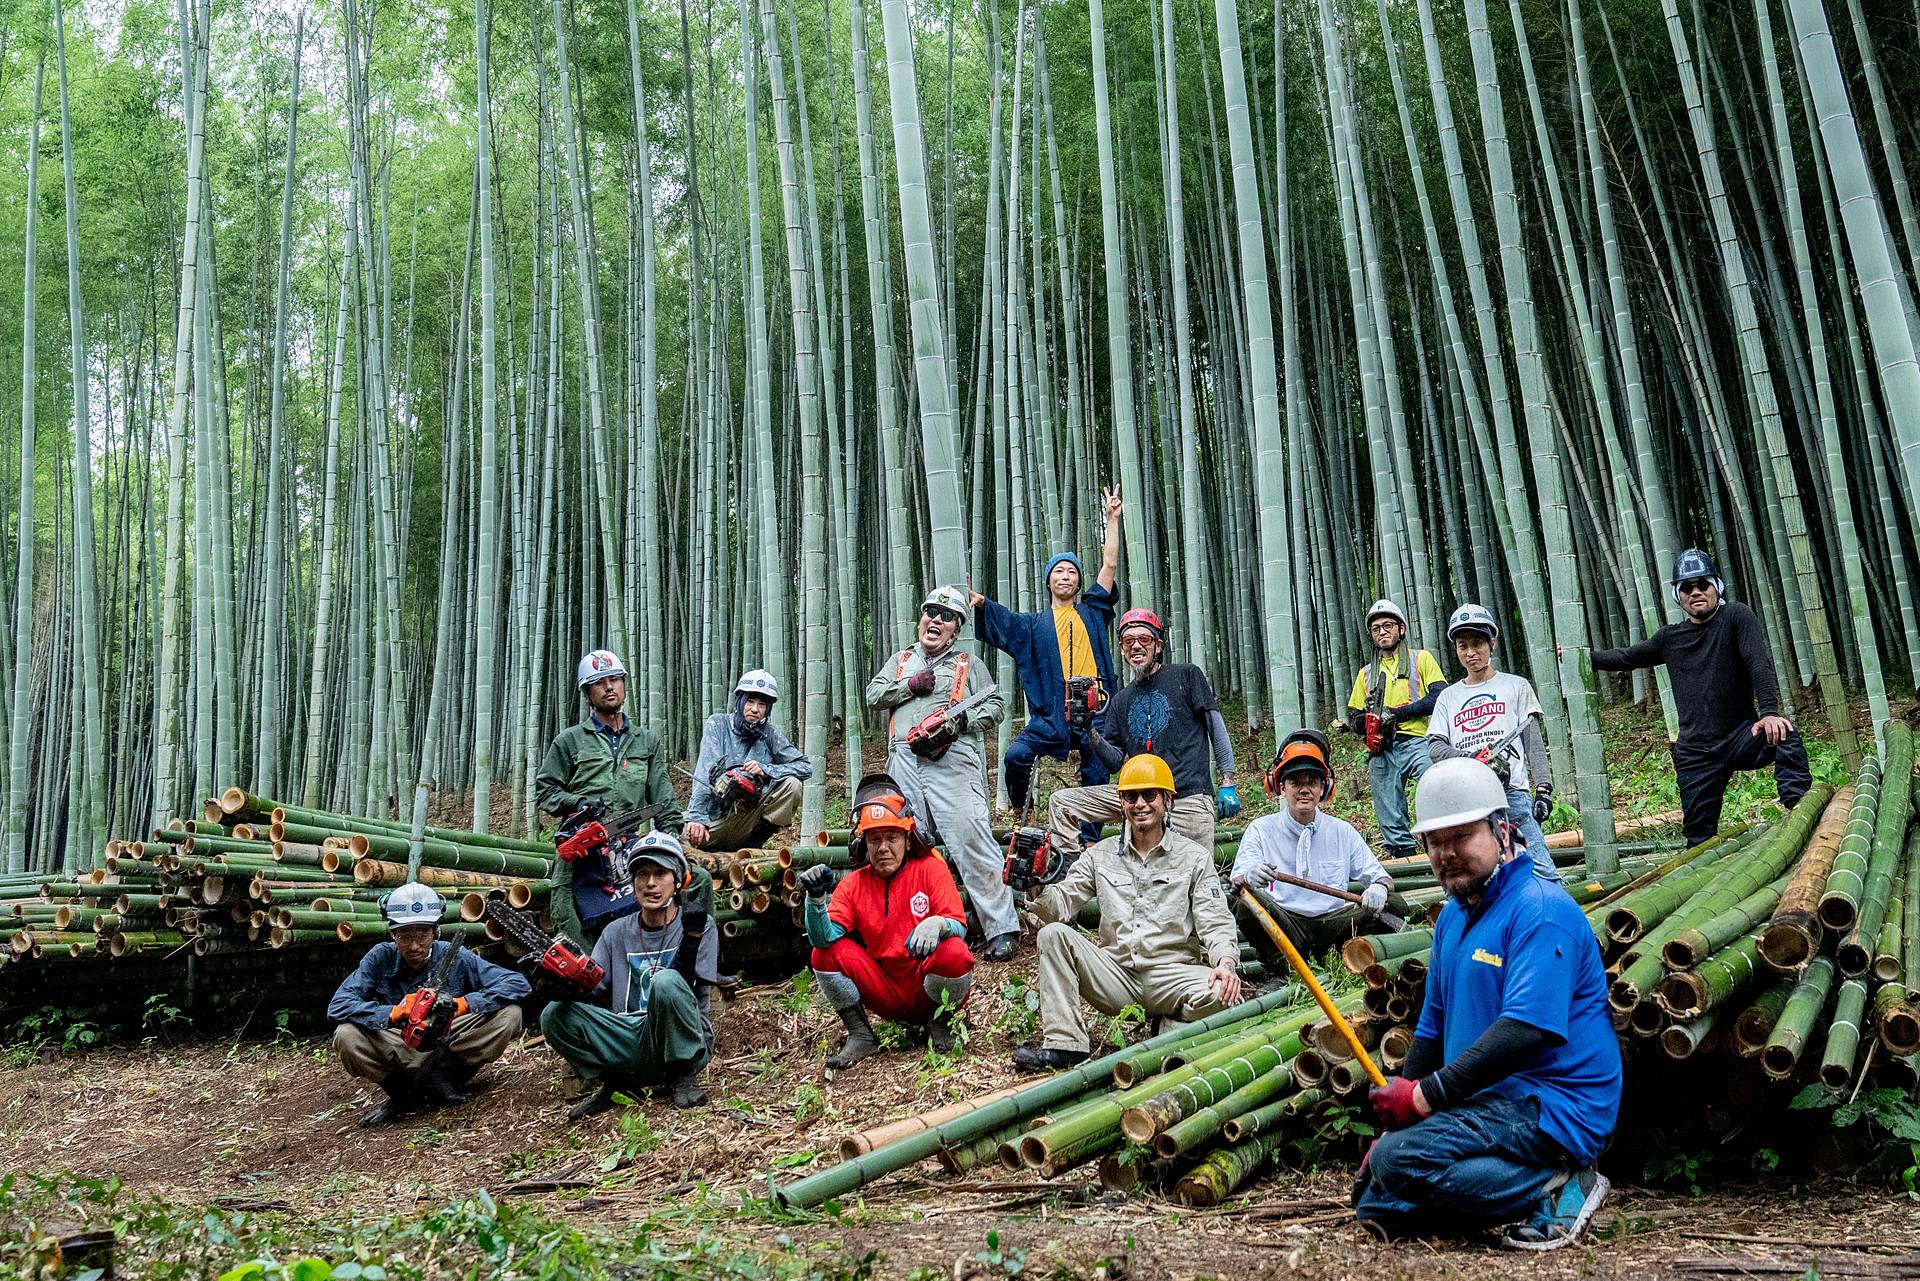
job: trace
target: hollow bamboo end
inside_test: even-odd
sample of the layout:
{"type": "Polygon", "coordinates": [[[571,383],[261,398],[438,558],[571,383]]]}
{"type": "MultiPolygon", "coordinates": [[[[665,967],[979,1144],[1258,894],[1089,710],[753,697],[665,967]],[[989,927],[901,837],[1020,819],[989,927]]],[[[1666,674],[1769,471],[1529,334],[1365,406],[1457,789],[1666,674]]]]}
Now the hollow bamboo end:
{"type": "Polygon", "coordinates": [[[1896,1057],[1904,1058],[1920,1051],[1920,1017],[1914,1010],[1902,1007],[1894,1007],[1881,1018],[1879,1033],[1883,1045],[1896,1057]]]}
{"type": "Polygon", "coordinates": [[[1775,1080],[1784,1080],[1792,1074],[1798,1057],[1796,1049],[1783,1044],[1769,1044],[1762,1049],[1760,1056],[1761,1066],[1766,1075],[1775,1080]]]}
{"type": "Polygon", "coordinates": [[[1612,1010],[1623,1015],[1630,1015],[1641,1004],[1641,994],[1637,984],[1633,984],[1622,978],[1618,978],[1608,987],[1608,1005],[1612,1010]]]}
{"type": "Polygon", "coordinates": [[[1842,976],[1849,978],[1857,978],[1866,974],[1872,966],[1873,957],[1870,951],[1862,942],[1850,938],[1841,942],[1835,949],[1834,960],[1842,976]]]}
{"type": "Polygon", "coordinates": [[[460,898],[459,915],[464,922],[474,922],[483,919],[486,903],[486,896],[479,892],[469,892],[460,898]]]}
{"type": "Polygon", "coordinates": [[[1153,1141],[1160,1131],[1159,1115],[1146,1104],[1128,1108],[1122,1115],[1120,1125],[1123,1134],[1132,1142],[1144,1145],[1153,1141]]]}
{"type": "Polygon", "coordinates": [[[349,848],[356,856],[365,857],[371,850],[371,842],[364,834],[354,833],[349,838],[349,848]]]}
{"type": "Polygon", "coordinates": [[[1357,975],[1364,975],[1370,967],[1378,963],[1380,959],[1376,954],[1371,937],[1362,935],[1350,939],[1342,946],[1341,955],[1343,963],[1349,971],[1357,975]]]}
{"type": "Polygon", "coordinates": [[[1004,1141],[998,1145],[997,1157],[1002,1168],[1009,1172],[1019,1172],[1023,1167],[1022,1157],[1017,1143],[1010,1141],[1004,1141]]]}
{"type": "Polygon", "coordinates": [[[217,799],[218,807],[226,814],[238,813],[245,808],[247,797],[243,789],[236,786],[229,786],[220,792],[217,799]]]}
{"type": "Polygon", "coordinates": [[[1763,933],[1759,946],[1760,957],[1775,971],[1789,973],[1796,972],[1812,958],[1815,943],[1809,932],[1792,925],[1776,924],[1768,927],[1763,933]]]}
{"type": "Polygon", "coordinates": [[[1154,1152],[1162,1159],[1171,1160],[1181,1155],[1182,1151],[1181,1145],[1170,1132],[1163,1132],[1154,1139],[1152,1144],[1154,1152]]]}
{"type": "Polygon", "coordinates": [[[1698,959],[1691,941],[1680,937],[1669,940],[1663,947],[1661,955],[1663,964],[1670,970],[1680,971],[1689,969],[1696,964],[1698,959]]]}
{"type": "Polygon", "coordinates": [[[517,881],[506,887],[506,897],[508,904],[518,910],[525,910],[530,906],[533,900],[533,892],[530,886],[522,881],[517,881]]]}
{"type": "Polygon", "coordinates": [[[1644,1037],[1653,1037],[1665,1028],[1668,1021],[1668,1013],[1655,1002],[1642,1000],[1632,1011],[1629,1017],[1629,1026],[1635,1034],[1644,1037]]]}
{"type": "Polygon", "coordinates": [[[1851,930],[1857,918],[1857,908],[1849,898],[1830,896],[1820,903],[1816,913],[1822,925],[1829,931],[1836,934],[1843,934],[1851,930]]]}

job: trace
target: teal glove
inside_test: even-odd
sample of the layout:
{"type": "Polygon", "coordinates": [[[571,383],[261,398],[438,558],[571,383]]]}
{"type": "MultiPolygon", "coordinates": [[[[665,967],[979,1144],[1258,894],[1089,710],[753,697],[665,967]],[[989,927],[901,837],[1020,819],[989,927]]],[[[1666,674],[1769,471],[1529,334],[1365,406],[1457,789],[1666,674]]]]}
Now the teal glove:
{"type": "Polygon", "coordinates": [[[1224,820],[1234,818],[1241,810],[1241,803],[1234,785],[1224,784],[1218,789],[1216,803],[1216,813],[1218,818],[1224,820]]]}

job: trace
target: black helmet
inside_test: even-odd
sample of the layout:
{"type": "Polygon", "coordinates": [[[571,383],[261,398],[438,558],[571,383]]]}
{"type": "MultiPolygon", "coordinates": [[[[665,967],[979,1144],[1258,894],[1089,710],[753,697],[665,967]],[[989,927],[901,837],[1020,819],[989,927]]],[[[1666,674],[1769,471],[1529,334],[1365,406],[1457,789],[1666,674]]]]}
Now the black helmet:
{"type": "Polygon", "coordinates": [[[1695,548],[1689,548],[1682,551],[1676,556],[1670,581],[1670,587],[1677,603],[1680,599],[1679,584],[1690,579],[1705,578],[1711,581],[1719,595],[1725,597],[1724,582],[1713,560],[1705,551],[1695,548]]]}

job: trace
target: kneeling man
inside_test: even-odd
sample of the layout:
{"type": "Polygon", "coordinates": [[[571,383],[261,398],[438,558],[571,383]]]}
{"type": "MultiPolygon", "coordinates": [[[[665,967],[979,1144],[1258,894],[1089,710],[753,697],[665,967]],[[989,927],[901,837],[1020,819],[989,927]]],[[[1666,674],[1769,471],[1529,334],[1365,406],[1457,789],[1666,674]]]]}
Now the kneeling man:
{"type": "Polygon", "coordinates": [[[843,1022],[847,1036],[825,1064],[837,1071],[879,1052],[868,1015],[926,1027],[930,1046],[945,1054],[955,1046],[954,1023],[971,989],[974,960],[964,941],[964,913],[952,873],[919,832],[912,810],[892,776],[878,773],[862,779],[856,790],[856,823],[849,850],[855,866],[836,886],[834,869],[822,863],[805,869],[797,879],[808,896],[803,916],[812,951],[811,965],[817,984],[843,1022]]]}
{"type": "Polygon", "coordinates": [[[1507,815],[1506,789],[1490,768],[1469,757],[1435,763],[1418,783],[1414,830],[1449,898],[1436,924],[1423,1011],[1401,1076],[1372,1091],[1373,1109],[1387,1132],[1372,1146],[1356,1184],[1356,1215],[1363,1226],[1386,1238],[1503,1228],[1503,1243],[1519,1250],[1551,1250],[1571,1243],[1587,1225],[1610,1185],[1592,1166],[1611,1134],[1621,1099],[1621,1056],[1607,1013],[1603,962],[1589,924],[1565,891],[1539,878],[1507,815]]]}
{"type": "Polygon", "coordinates": [[[445,901],[428,885],[412,882],[398,887],[380,903],[391,938],[372,947],[332,996],[327,1017],[336,1023],[332,1048],[349,1074],[378,1083],[386,1098],[362,1115],[361,1125],[378,1126],[421,1106],[451,1106],[467,1101],[461,1088],[486,1064],[500,1057],[523,1027],[519,1002],[530,994],[528,979],[436,937],[445,901]]]}
{"type": "Polygon", "coordinates": [[[1041,1047],[1016,1049],[1013,1064],[1024,1072],[1071,1068],[1088,1057],[1090,1043],[1079,1006],[1082,999],[1100,1013],[1116,1014],[1130,1005],[1140,1006],[1149,1016],[1191,1021],[1239,1002],[1238,936],[1209,850],[1170,831],[1166,820],[1176,787],[1169,766],[1155,755],[1137,755],[1123,764],[1116,781],[1126,822],[1122,833],[1091,845],[1058,882],[1033,899],[1031,909],[1045,924],[1038,935],[1041,1047]],[[1071,924],[1080,907],[1097,896],[1100,913],[1099,939],[1084,935],[1071,924]]]}

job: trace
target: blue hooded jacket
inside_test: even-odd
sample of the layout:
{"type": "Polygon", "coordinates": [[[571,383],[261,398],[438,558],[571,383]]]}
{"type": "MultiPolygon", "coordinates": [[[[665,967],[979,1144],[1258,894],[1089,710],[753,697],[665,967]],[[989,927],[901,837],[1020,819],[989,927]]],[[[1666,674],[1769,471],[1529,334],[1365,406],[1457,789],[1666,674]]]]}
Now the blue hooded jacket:
{"type": "MultiPolygon", "coordinates": [[[[974,619],[980,640],[1008,654],[1014,661],[1019,682],[1035,722],[1048,722],[1060,739],[1066,739],[1064,672],[1050,604],[1040,611],[1024,613],[1014,611],[990,599],[983,599],[974,619]]],[[[1096,580],[1088,581],[1080,600],[1074,606],[1086,628],[1103,691],[1109,699],[1117,689],[1109,641],[1116,605],[1116,596],[1096,580]]]]}

